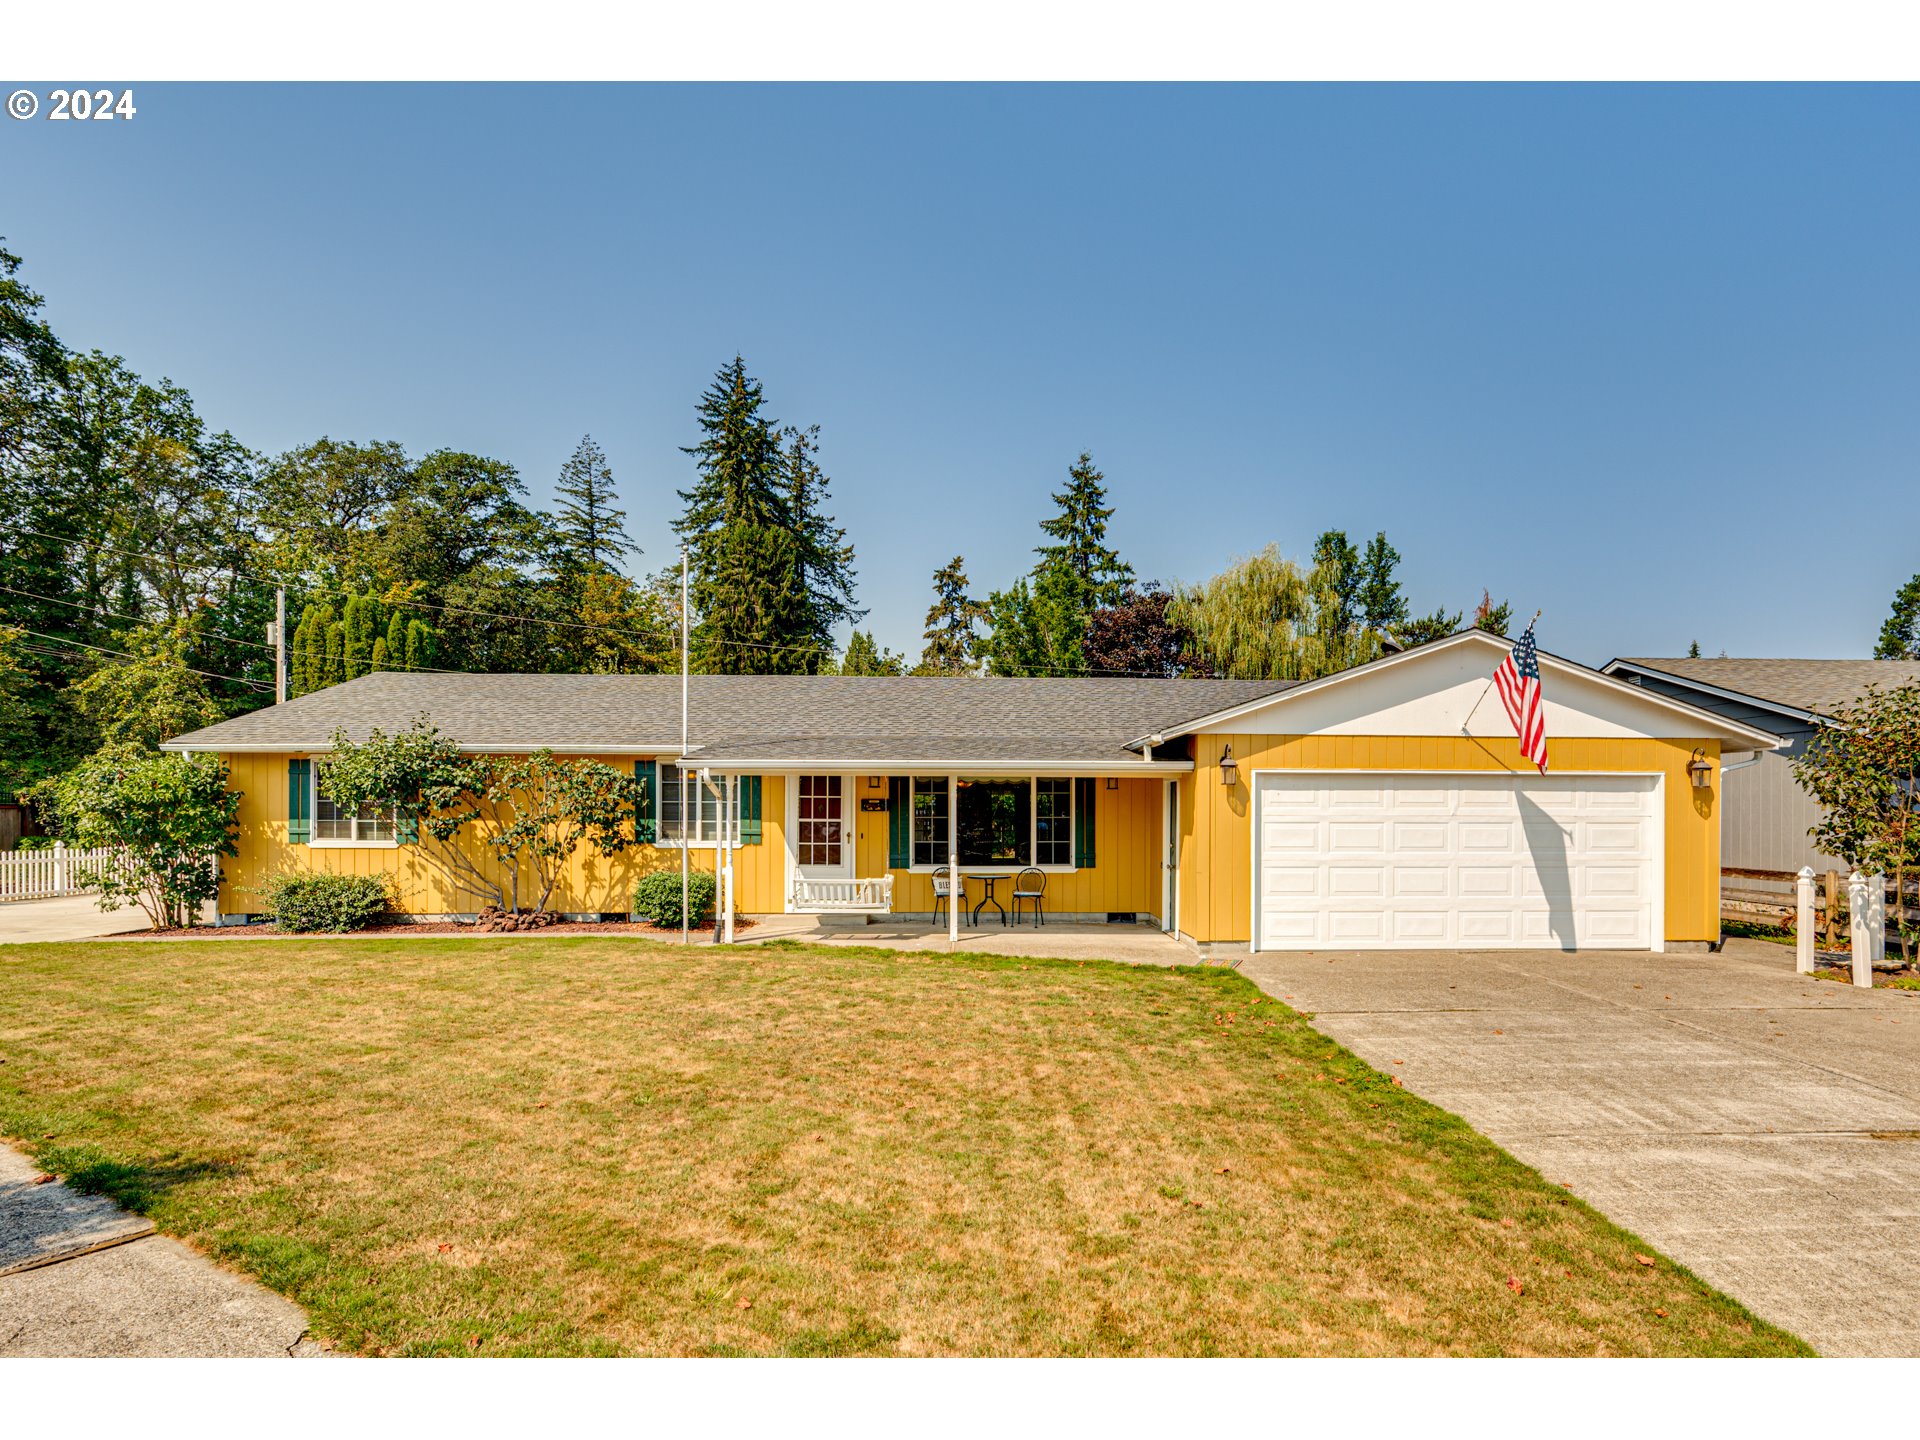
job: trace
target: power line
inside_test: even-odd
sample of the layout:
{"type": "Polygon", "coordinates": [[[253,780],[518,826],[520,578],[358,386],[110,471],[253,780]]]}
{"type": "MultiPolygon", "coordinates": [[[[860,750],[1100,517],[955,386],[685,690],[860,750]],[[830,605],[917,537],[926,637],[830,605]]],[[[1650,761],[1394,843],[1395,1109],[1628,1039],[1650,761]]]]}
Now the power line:
{"type": "MultiPolygon", "coordinates": [[[[9,595],[20,595],[53,605],[62,605],[91,614],[108,614],[117,620],[128,620],[134,624],[152,624],[152,620],[119,611],[111,611],[102,605],[99,610],[78,601],[64,601],[55,595],[41,595],[30,589],[15,589],[11,586],[0,586],[9,595]]],[[[431,664],[408,664],[390,659],[380,663],[381,670],[417,670],[438,676],[466,676],[471,670],[447,670],[431,664]]],[[[276,651],[277,647],[259,639],[241,639],[237,636],[212,636],[229,645],[249,645],[262,651],[276,651]]],[[[287,653],[293,653],[291,644],[287,653]]],[[[77,646],[82,641],[73,641],[77,646]]]]}
{"type": "MultiPolygon", "coordinates": [[[[57,646],[71,646],[83,650],[134,660],[144,658],[125,651],[115,650],[23,628],[23,633],[57,646]]],[[[193,667],[181,666],[190,673],[208,678],[225,680],[259,690],[266,690],[271,688],[253,679],[197,669],[193,667]]]]}
{"type": "MultiPolygon", "coordinates": [[[[148,618],[128,615],[101,607],[94,607],[81,602],[71,601],[17,589],[6,585],[0,585],[0,591],[15,595],[86,611],[89,615],[98,614],[139,624],[155,623],[148,618]]],[[[271,651],[277,648],[271,644],[222,635],[220,639],[228,643],[251,646],[271,651]]]]}

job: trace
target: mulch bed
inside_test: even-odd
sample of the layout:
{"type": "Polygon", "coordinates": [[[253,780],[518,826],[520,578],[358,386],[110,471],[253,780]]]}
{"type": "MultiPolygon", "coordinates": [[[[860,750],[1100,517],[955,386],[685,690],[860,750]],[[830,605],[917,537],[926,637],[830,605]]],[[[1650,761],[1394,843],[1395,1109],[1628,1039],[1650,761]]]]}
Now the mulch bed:
{"type": "MultiPolygon", "coordinates": [[[[429,922],[377,924],[344,935],[325,932],[282,932],[269,922],[242,925],[152,929],[117,934],[107,938],[122,940],[309,938],[384,938],[444,935],[470,937],[557,937],[570,935],[613,934],[654,940],[680,936],[679,926],[661,927],[645,921],[563,921],[547,926],[511,932],[481,930],[474,922],[433,921],[429,922]]],[[[710,921],[689,927],[692,933],[711,936],[715,925],[710,921]]],[[[752,929],[755,922],[737,916],[734,923],[736,934],[752,929]]]]}

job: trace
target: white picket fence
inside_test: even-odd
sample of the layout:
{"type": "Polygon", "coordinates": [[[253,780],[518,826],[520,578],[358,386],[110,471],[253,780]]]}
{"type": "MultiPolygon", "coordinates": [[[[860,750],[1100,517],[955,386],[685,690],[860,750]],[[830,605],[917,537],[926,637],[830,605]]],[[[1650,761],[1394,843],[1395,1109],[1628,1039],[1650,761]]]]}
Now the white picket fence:
{"type": "Polygon", "coordinates": [[[0,901],[54,897],[81,894],[96,888],[96,877],[103,866],[118,866],[122,861],[121,852],[107,848],[80,850],[71,849],[57,841],[51,849],[0,853],[0,901]]]}

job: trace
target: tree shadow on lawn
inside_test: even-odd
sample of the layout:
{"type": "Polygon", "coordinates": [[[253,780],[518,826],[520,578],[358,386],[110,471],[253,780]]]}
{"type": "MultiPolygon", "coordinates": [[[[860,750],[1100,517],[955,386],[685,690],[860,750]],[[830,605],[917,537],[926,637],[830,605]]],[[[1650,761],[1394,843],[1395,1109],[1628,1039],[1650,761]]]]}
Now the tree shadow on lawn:
{"type": "Polygon", "coordinates": [[[233,1166],[216,1162],[169,1157],[130,1162],[114,1158],[95,1145],[44,1145],[35,1151],[36,1161],[77,1191],[103,1195],[136,1214],[148,1214],[169,1192],[178,1186],[234,1172],[233,1166]]]}

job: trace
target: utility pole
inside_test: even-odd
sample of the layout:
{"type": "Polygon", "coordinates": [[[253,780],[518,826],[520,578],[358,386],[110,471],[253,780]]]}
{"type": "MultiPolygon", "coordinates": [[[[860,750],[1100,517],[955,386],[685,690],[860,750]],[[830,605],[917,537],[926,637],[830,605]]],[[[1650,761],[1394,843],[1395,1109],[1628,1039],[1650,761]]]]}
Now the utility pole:
{"type": "Polygon", "coordinates": [[[275,704],[284,704],[287,699],[287,666],[285,625],[286,615],[285,591],[283,587],[276,587],[276,618],[268,627],[268,638],[275,648],[275,704]]]}

